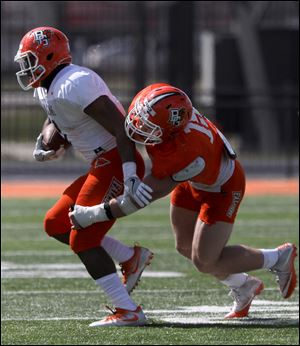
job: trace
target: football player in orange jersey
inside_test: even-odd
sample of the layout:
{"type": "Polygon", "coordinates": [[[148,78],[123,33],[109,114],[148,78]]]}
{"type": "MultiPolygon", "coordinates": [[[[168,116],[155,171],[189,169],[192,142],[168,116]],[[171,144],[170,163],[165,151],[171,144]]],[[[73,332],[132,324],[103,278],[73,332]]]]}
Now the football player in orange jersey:
{"type": "MultiPolygon", "coordinates": [[[[90,164],[88,172],[74,181],[63,193],[61,197],[46,214],[44,222],[45,230],[49,236],[69,245],[78,256],[97,285],[101,287],[116,308],[115,312],[92,326],[130,326],[145,325],[146,318],[141,308],[128,296],[136,284],[145,267],[150,261],[153,255],[151,251],[140,246],[130,247],[106,235],[114,223],[114,220],[87,227],[84,233],[71,228],[71,224],[68,215],[70,206],[76,203],[90,205],[105,201],[122,194],[124,185],[126,194],[131,195],[136,202],[142,206],[151,201],[151,189],[141,182],[144,169],[143,159],[135,149],[135,145],[127,138],[124,128],[125,110],[99,75],[87,68],[73,64],[68,39],[60,30],[52,27],[40,27],[29,31],[21,40],[15,59],[21,68],[16,75],[22,89],[27,90],[34,88],[34,95],[44,109],[48,117],[71,143],[74,149],[80,152],[90,164]],[[125,285],[120,281],[112,258],[120,262],[125,285]]],[[[58,157],[64,150],[45,150],[42,145],[42,134],[39,134],[33,154],[35,160],[44,162],[58,157]]]]}
{"type": "MultiPolygon", "coordinates": [[[[129,108],[125,123],[126,133],[134,142],[145,145],[152,164],[151,173],[142,180],[153,189],[153,201],[171,193],[171,221],[178,252],[192,261],[200,272],[211,274],[231,289],[231,294],[234,300],[233,308],[225,318],[247,317],[252,300],[264,289],[263,281],[247,274],[246,272],[262,268],[268,269],[277,275],[280,290],[283,297],[287,298],[293,293],[296,283],[294,261],[296,254],[296,246],[288,242],[274,249],[257,249],[242,245],[229,246],[227,243],[232,231],[237,212],[245,191],[245,175],[233,149],[224,136],[213,123],[195,109],[187,95],[179,89],[166,84],[155,84],[149,86],[136,95],[129,108]]],[[[85,227],[94,222],[104,221],[112,217],[116,218],[131,214],[140,208],[126,194],[108,202],[91,207],[75,205],[74,211],[69,213],[71,221],[76,228],[85,227]]]]}

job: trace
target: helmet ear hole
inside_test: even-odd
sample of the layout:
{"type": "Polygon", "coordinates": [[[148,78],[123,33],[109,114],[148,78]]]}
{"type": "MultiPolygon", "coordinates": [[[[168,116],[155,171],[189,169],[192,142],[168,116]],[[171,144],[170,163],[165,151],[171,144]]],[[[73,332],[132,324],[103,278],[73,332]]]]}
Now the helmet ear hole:
{"type": "Polygon", "coordinates": [[[54,54],[55,53],[51,53],[49,54],[48,54],[46,58],[48,61],[52,59],[54,54]]]}

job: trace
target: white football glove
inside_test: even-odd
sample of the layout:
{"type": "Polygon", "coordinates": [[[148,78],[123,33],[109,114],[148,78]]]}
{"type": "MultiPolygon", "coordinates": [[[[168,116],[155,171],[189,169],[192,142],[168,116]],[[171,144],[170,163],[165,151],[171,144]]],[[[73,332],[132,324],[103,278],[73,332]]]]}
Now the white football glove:
{"type": "Polygon", "coordinates": [[[35,148],[33,152],[33,156],[35,159],[36,160],[41,162],[43,161],[52,160],[57,158],[62,155],[65,151],[65,150],[62,145],[61,148],[56,151],[52,150],[44,150],[42,146],[42,139],[43,137],[42,132],[37,138],[36,145],[35,143],[35,148]]]}
{"type": "Polygon", "coordinates": [[[151,203],[152,197],[151,193],[153,192],[152,188],[149,186],[143,183],[137,175],[132,175],[124,181],[124,196],[129,195],[139,206],[143,208],[144,207],[151,203]]]}

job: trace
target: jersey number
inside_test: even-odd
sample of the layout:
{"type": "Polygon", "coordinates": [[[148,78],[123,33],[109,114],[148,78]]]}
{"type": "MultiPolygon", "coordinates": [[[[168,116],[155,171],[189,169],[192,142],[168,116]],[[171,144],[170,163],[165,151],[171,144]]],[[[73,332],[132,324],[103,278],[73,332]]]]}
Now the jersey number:
{"type": "Polygon", "coordinates": [[[185,132],[188,133],[192,130],[190,129],[194,129],[203,133],[209,137],[211,143],[213,144],[214,140],[214,138],[211,130],[209,130],[209,127],[206,121],[205,122],[205,117],[201,115],[201,114],[194,110],[193,113],[191,120],[188,124],[185,129],[185,132]]]}
{"type": "MultiPolygon", "coordinates": [[[[195,110],[194,109],[191,121],[188,124],[185,129],[185,132],[188,133],[193,129],[194,129],[203,133],[209,137],[211,144],[213,144],[214,140],[214,138],[212,132],[209,128],[208,124],[207,124],[205,116],[202,115],[195,110]]],[[[228,153],[231,158],[236,158],[236,154],[234,150],[223,134],[217,129],[217,131],[224,144],[226,149],[228,153]]]]}

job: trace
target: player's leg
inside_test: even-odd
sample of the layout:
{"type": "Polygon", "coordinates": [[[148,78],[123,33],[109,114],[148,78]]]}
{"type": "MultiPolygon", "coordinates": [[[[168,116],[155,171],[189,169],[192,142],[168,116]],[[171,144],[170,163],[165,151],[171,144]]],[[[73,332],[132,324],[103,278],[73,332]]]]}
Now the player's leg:
{"type": "Polygon", "coordinates": [[[170,213],[170,220],[175,239],[175,246],[177,251],[182,255],[187,258],[191,260],[192,249],[192,245],[194,234],[195,225],[197,221],[200,207],[200,203],[193,198],[192,191],[189,182],[184,182],[179,185],[173,190],[171,194],[170,213]]]}
{"type": "Polygon", "coordinates": [[[262,268],[263,262],[263,256],[260,250],[241,245],[229,246],[225,246],[233,230],[233,224],[224,222],[217,222],[213,224],[207,224],[198,219],[195,229],[192,248],[192,258],[193,262],[200,272],[209,273],[215,276],[224,278],[230,274],[231,274],[254,270],[262,268]]]}
{"type": "MultiPolygon", "coordinates": [[[[181,251],[188,257],[190,257],[199,271],[210,273],[220,279],[228,278],[228,274],[223,272],[219,273],[214,273],[214,267],[232,232],[232,225],[224,223],[226,227],[220,227],[220,233],[218,229],[212,229],[209,226],[209,232],[205,233],[207,225],[202,233],[202,229],[205,225],[204,221],[198,219],[198,213],[201,212],[200,216],[208,225],[215,224],[215,221],[224,210],[217,210],[218,202],[223,206],[225,200],[210,200],[206,197],[213,196],[222,196],[221,199],[226,197],[226,193],[219,194],[219,193],[210,194],[203,191],[192,189],[188,183],[182,183],[172,192],[171,199],[171,219],[176,239],[176,244],[187,250],[181,251]]],[[[238,273],[230,276],[230,279],[225,284],[230,287],[233,285],[242,286],[249,275],[242,273],[238,273]]],[[[236,205],[237,201],[237,196],[242,197],[242,193],[236,193],[231,197],[234,197],[234,205],[231,200],[227,208],[230,208],[231,213],[235,217],[238,205],[236,205]]],[[[244,184],[243,175],[241,181],[242,189],[244,184]]]]}
{"type": "Polygon", "coordinates": [[[176,245],[180,253],[186,257],[191,259],[199,271],[210,273],[220,280],[227,279],[227,281],[221,281],[230,288],[232,294],[236,293],[235,289],[244,285],[248,281],[242,292],[243,294],[242,301],[236,298],[233,310],[235,317],[241,317],[240,310],[246,317],[252,301],[262,283],[255,278],[248,278],[248,274],[244,273],[240,273],[229,275],[225,272],[219,273],[214,273],[215,264],[219,259],[232,231],[232,224],[220,223],[211,228],[198,218],[198,211],[201,207],[201,200],[200,195],[197,202],[186,184],[182,184],[173,191],[171,201],[171,217],[172,227],[175,235],[176,245]],[[237,306],[236,301],[242,302],[237,306]],[[237,312],[240,314],[237,316],[237,312]]]}
{"type": "MultiPolygon", "coordinates": [[[[72,205],[74,205],[80,191],[88,175],[84,175],[75,180],[75,181],[66,188],[61,197],[48,211],[45,216],[44,221],[44,226],[46,233],[61,242],[69,245],[69,240],[71,225],[68,215],[69,210],[72,205]]],[[[106,251],[110,254],[112,258],[124,262],[133,256],[134,252],[134,249],[123,244],[119,241],[111,237],[104,242],[104,247],[106,251]]]]}
{"type": "MultiPolygon", "coordinates": [[[[133,246],[128,246],[114,238],[105,236],[101,245],[112,258],[120,263],[123,274],[123,280],[129,293],[132,291],[136,285],[146,265],[149,264],[153,254],[147,249],[137,245],[133,246]]],[[[84,175],[75,180],[64,192],[62,196],[46,214],[44,220],[44,227],[47,234],[65,244],[69,244],[69,241],[71,226],[68,214],[70,206],[74,205],[80,191],[88,175],[84,175]]],[[[138,174],[143,175],[143,162],[140,161],[138,174]]]]}
{"type": "MultiPolygon", "coordinates": [[[[206,224],[198,217],[202,202],[201,196],[197,201],[194,197],[189,184],[183,183],[178,186],[172,193],[171,200],[170,214],[172,227],[175,237],[176,247],[179,253],[188,258],[193,260],[193,262],[199,271],[209,273],[224,279],[230,273],[238,273],[245,270],[250,270],[260,268],[263,262],[263,258],[261,251],[244,246],[232,246],[224,248],[232,232],[233,224],[225,222],[216,222],[213,224],[206,224]],[[238,256],[241,258],[236,263],[232,263],[232,256],[238,256]],[[252,257],[252,261],[249,261],[252,257]]],[[[208,222],[214,222],[214,213],[205,209],[204,218],[209,218],[208,222]]],[[[200,194],[205,196],[205,193],[200,194]]]]}
{"type": "Polygon", "coordinates": [[[192,246],[193,238],[194,234],[195,224],[198,218],[198,212],[197,212],[172,205],[170,207],[170,213],[172,229],[174,234],[175,240],[175,246],[177,251],[182,255],[187,258],[191,260],[192,258],[192,246]]]}
{"type": "Polygon", "coordinates": [[[257,249],[242,245],[226,246],[227,241],[232,231],[235,218],[244,193],[244,175],[240,164],[236,161],[236,169],[231,179],[222,186],[222,190],[220,194],[208,193],[202,199],[203,204],[195,230],[193,242],[193,260],[198,269],[201,271],[209,273],[220,279],[223,283],[231,288],[231,293],[235,300],[233,311],[225,317],[242,317],[247,316],[253,298],[263,290],[263,283],[258,279],[248,275],[245,272],[263,268],[272,269],[278,262],[279,273],[278,275],[281,279],[280,289],[285,285],[289,286],[286,290],[287,294],[291,294],[294,288],[295,276],[294,266],[295,248],[290,244],[286,245],[280,251],[279,248],[267,250],[263,249],[257,249]],[[208,247],[211,251],[206,251],[208,247]]]}
{"type": "Polygon", "coordinates": [[[60,199],[54,204],[52,208],[48,210],[45,216],[44,221],[44,228],[47,234],[65,244],[69,244],[69,240],[71,225],[68,215],[69,207],[74,204],[81,188],[86,179],[87,175],[84,175],[75,180],[63,193],[60,199]]]}
{"type": "MultiPolygon", "coordinates": [[[[221,276],[213,273],[213,264],[220,255],[232,231],[232,226],[221,228],[221,236],[217,236],[215,240],[212,234],[206,234],[201,238],[197,232],[199,227],[205,225],[202,221],[198,219],[198,214],[194,211],[171,205],[171,218],[173,231],[175,235],[177,250],[183,255],[193,261],[199,271],[210,273],[220,280],[227,279],[221,282],[230,288],[234,299],[234,306],[231,312],[225,317],[240,317],[247,316],[251,303],[255,295],[257,295],[263,286],[260,280],[249,276],[245,273],[240,273],[229,275],[223,272],[221,276]],[[235,298],[236,289],[242,287],[242,299],[235,298]],[[203,247],[196,246],[198,240],[203,247]],[[194,235],[195,229],[197,234],[194,235]],[[202,256],[198,255],[202,252],[202,256]]],[[[174,204],[176,202],[172,195],[174,204]]],[[[177,199],[176,203],[179,204],[177,199]]],[[[218,232],[217,228],[215,233],[218,232]]]]}
{"type": "Polygon", "coordinates": [[[256,295],[260,294],[264,287],[262,281],[245,273],[250,271],[264,268],[273,270],[277,276],[281,293],[284,298],[288,298],[293,293],[296,283],[296,274],[294,266],[294,262],[296,254],[296,248],[294,244],[287,243],[275,249],[257,249],[242,245],[226,246],[227,241],[231,233],[233,225],[225,222],[217,222],[211,226],[198,219],[195,230],[193,244],[192,259],[199,271],[212,274],[231,289],[231,294],[234,299],[234,305],[232,310],[225,318],[242,317],[246,317],[253,299],[256,295]]]}
{"type": "Polygon", "coordinates": [[[101,287],[111,302],[116,307],[116,311],[111,315],[99,321],[92,323],[90,326],[94,327],[99,326],[108,326],[112,325],[119,326],[136,326],[145,324],[146,319],[141,307],[136,304],[130,297],[126,289],[121,282],[117,274],[115,265],[112,259],[102,247],[96,246],[96,247],[87,249],[79,252],[77,254],[80,259],[85,266],[88,272],[98,286],[101,287]]]}
{"type": "MultiPolygon", "coordinates": [[[[136,286],[137,286],[141,276],[146,266],[150,264],[153,257],[153,253],[148,249],[139,245],[138,243],[135,243],[133,247],[128,246],[113,238],[105,235],[101,244],[101,245],[109,254],[113,259],[119,263],[122,275],[122,280],[128,292],[131,293],[136,286]]],[[[141,155],[136,151],[137,174],[141,179],[144,175],[145,168],[143,159],[141,155]]]]}
{"type": "MultiPolygon", "coordinates": [[[[99,246],[103,238],[115,222],[115,220],[110,220],[105,222],[94,224],[80,231],[74,230],[71,231],[70,244],[73,251],[77,254],[96,283],[101,287],[117,310],[117,313],[91,325],[93,326],[120,325],[141,325],[145,323],[145,317],[141,309],[130,297],[126,289],[117,275],[115,266],[111,258],[103,248],[99,246]]],[[[122,171],[117,152],[113,151],[106,154],[103,166],[92,167],[86,180],[81,189],[76,201],[77,204],[84,205],[94,205],[117,196],[122,193],[123,189],[122,178],[122,171]]]]}
{"type": "Polygon", "coordinates": [[[247,316],[252,302],[256,295],[260,294],[264,287],[262,281],[255,277],[248,275],[245,271],[260,268],[263,262],[263,257],[260,251],[242,245],[232,246],[226,246],[228,240],[231,234],[236,216],[245,191],[245,176],[242,168],[238,161],[236,161],[233,175],[221,188],[220,193],[208,193],[203,194],[202,205],[197,223],[193,245],[195,262],[202,267],[205,272],[209,272],[231,289],[230,294],[234,300],[234,304],[230,313],[225,316],[227,318],[247,316]],[[210,242],[212,251],[210,254],[198,253],[210,242]]]}
{"type": "MultiPolygon", "coordinates": [[[[49,235],[64,243],[69,245],[69,239],[71,227],[70,221],[68,216],[69,208],[74,205],[78,195],[87,176],[87,175],[77,178],[64,192],[62,196],[46,214],[44,220],[44,228],[49,235]]],[[[131,258],[134,254],[134,248],[130,247],[111,237],[105,236],[102,245],[112,258],[120,262],[124,262],[131,258]]]]}
{"type": "Polygon", "coordinates": [[[153,253],[148,249],[139,245],[138,243],[135,243],[133,247],[128,246],[114,238],[107,235],[106,234],[101,243],[101,245],[105,250],[113,259],[119,263],[122,275],[122,281],[130,295],[133,290],[137,286],[141,276],[146,266],[150,264],[153,257],[153,253]]]}
{"type": "Polygon", "coordinates": [[[222,222],[216,222],[215,224],[209,225],[198,219],[195,230],[193,242],[192,258],[193,262],[199,271],[213,275],[224,284],[230,288],[230,294],[234,301],[233,309],[225,316],[226,318],[243,317],[247,317],[252,301],[256,295],[260,294],[264,287],[262,281],[245,273],[248,271],[261,268],[263,261],[263,257],[260,251],[258,250],[242,246],[225,246],[231,234],[233,228],[233,224],[222,222]]]}
{"type": "Polygon", "coordinates": [[[92,326],[126,325],[131,325],[130,321],[126,323],[126,317],[129,313],[134,315],[132,322],[135,326],[136,323],[145,324],[145,317],[140,309],[134,301],[130,297],[125,287],[117,274],[115,265],[112,259],[104,249],[103,247],[99,246],[106,232],[111,228],[114,223],[114,220],[98,224],[94,224],[82,230],[78,231],[73,229],[70,236],[70,244],[72,249],[78,256],[97,285],[102,288],[102,289],[110,301],[118,310],[122,308],[123,314],[118,313],[108,317],[103,320],[97,322],[97,324],[92,324],[92,326]]]}
{"type": "MultiPolygon", "coordinates": [[[[281,293],[284,298],[288,298],[293,293],[296,283],[296,274],[294,264],[297,249],[295,245],[290,243],[286,243],[274,249],[256,249],[244,245],[226,246],[223,250],[219,259],[216,265],[217,269],[214,275],[223,275],[226,271],[230,274],[233,282],[236,276],[231,276],[235,273],[245,271],[249,271],[257,269],[267,269],[276,274],[279,287],[281,293]]],[[[234,175],[222,187],[220,194],[208,193],[205,199],[205,207],[201,208],[200,219],[209,225],[220,222],[233,224],[245,190],[245,178],[243,170],[238,161],[236,161],[234,175]]],[[[230,278],[226,278],[226,282],[230,282],[230,278]]],[[[221,224],[221,228],[226,227],[221,224]]]]}

